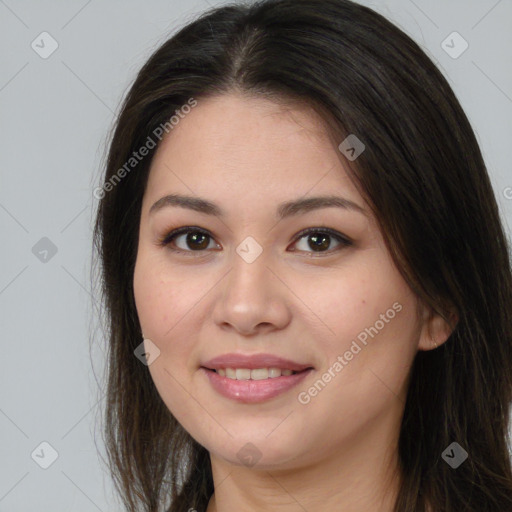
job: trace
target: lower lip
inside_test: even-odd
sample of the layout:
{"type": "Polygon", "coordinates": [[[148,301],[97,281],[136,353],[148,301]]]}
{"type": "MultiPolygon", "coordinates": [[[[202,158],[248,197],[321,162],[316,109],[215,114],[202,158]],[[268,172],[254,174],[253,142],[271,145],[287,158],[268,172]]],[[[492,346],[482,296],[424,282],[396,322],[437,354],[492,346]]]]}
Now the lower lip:
{"type": "Polygon", "coordinates": [[[259,403],[268,400],[289,390],[297,385],[301,382],[312,372],[313,368],[287,376],[283,376],[259,380],[236,380],[221,376],[217,372],[201,367],[202,372],[205,373],[214,389],[222,395],[233,400],[244,403],[259,403]]]}

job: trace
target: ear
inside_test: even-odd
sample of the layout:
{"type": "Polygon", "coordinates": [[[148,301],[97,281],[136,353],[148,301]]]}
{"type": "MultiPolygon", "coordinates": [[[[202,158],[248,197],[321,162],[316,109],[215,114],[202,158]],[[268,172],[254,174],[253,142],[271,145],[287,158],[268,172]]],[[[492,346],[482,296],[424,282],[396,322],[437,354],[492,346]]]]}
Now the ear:
{"type": "Polygon", "coordinates": [[[447,341],[455,328],[459,320],[459,316],[453,307],[448,314],[449,322],[448,322],[441,316],[430,308],[423,306],[422,309],[423,320],[420,334],[418,342],[418,350],[426,351],[436,349],[447,341]]]}

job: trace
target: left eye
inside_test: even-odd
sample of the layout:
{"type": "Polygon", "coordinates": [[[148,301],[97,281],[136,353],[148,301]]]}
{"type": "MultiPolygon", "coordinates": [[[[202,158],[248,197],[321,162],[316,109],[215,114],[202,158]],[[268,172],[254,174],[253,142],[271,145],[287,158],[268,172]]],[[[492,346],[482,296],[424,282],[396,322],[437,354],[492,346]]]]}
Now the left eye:
{"type": "Polygon", "coordinates": [[[306,239],[307,248],[313,248],[313,252],[330,253],[352,245],[352,241],[340,233],[329,228],[312,228],[301,232],[297,236],[297,242],[303,239],[306,239]],[[338,242],[337,248],[329,250],[323,250],[324,248],[328,248],[331,244],[332,239],[338,242]]]}
{"type": "MultiPolygon", "coordinates": [[[[213,243],[213,239],[209,233],[201,228],[193,227],[183,227],[172,231],[159,241],[159,245],[164,246],[175,245],[179,248],[169,247],[172,251],[179,253],[187,253],[190,255],[195,252],[202,252],[206,249],[211,248],[208,240],[213,243]],[[178,240],[184,236],[185,247],[178,246],[178,240]]],[[[352,241],[340,233],[329,228],[310,228],[300,232],[296,237],[295,243],[299,242],[303,239],[306,239],[306,244],[314,250],[311,252],[330,253],[352,245],[352,241]],[[339,243],[336,249],[325,250],[331,245],[332,239],[339,243]]],[[[304,248],[298,250],[301,252],[310,252],[304,248]]],[[[296,248],[291,250],[295,252],[296,248]]]]}

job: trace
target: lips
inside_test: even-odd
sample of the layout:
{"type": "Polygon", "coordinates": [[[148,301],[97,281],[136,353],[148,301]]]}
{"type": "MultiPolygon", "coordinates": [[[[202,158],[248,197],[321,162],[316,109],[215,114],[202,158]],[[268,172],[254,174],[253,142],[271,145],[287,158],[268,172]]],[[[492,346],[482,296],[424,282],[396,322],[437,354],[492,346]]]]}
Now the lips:
{"type": "Polygon", "coordinates": [[[219,375],[216,371],[206,369],[205,367],[200,367],[200,373],[206,381],[218,394],[235,402],[247,404],[255,404],[265,402],[281,395],[286,395],[286,393],[296,387],[307,378],[314,371],[312,368],[301,371],[292,375],[282,376],[260,380],[238,380],[219,375]]]}
{"type": "Polygon", "coordinates": [[[266,353],[250,355],[246,355],[233,353],[228,354],[220,355],[201,364],[201,366],[207,369],[214,370],[230,368],[259,369],[264,368],[279,368],[283,370],[287,369],[296,372],[300,372],[314,367],[310,364],[304,364],[285,358],[266,353]]]}

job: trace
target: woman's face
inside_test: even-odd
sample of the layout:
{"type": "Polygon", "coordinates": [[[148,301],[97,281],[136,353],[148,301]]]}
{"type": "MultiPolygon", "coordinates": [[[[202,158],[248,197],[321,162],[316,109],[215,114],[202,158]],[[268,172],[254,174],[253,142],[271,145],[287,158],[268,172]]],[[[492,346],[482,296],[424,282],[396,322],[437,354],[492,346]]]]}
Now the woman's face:
{"type": "MultiPolygon", "coordinates": [[[[416,316],[416,299],[391,260],[374,218],[344,170],[338,149],[331,144],[320,120],[308,109],[296,107],[289,111],[269,101],[230,94],[202,100],[165,137],[152,162],[142,207],[134,287],[137,310],[144,335],[161,351],[148,368],[163,402],[188,432],[213,455],[231,463],[286,468],[321,461],[364,445],[370,458],[377,445],[389,445],[398,434],[410,366],[417,350],[431,348],[423,319],[416,316]],[[204,368],[211,359],[227,354],[250,356],[269,354],[311,368],[294,376],[238,371],[239,382],[204,368]],[[160,199],[172,194],[207,201],[215,207],[195,209],[160,199]],[[179,234],[165,246],[160,243],[173,229],[191,226],[190,233],[179,234]],[[327,206],[312,198],[339,197],[339,204],[327,206]],[[323,227],[339,235],[340,239],[321,231],[323,227]],[[312,233],[298,235],[307,228],[312,233]]],[[[221,363],[216,366],[239,368],[287,367],[290,363],[263,361],[221,363]]]]}

